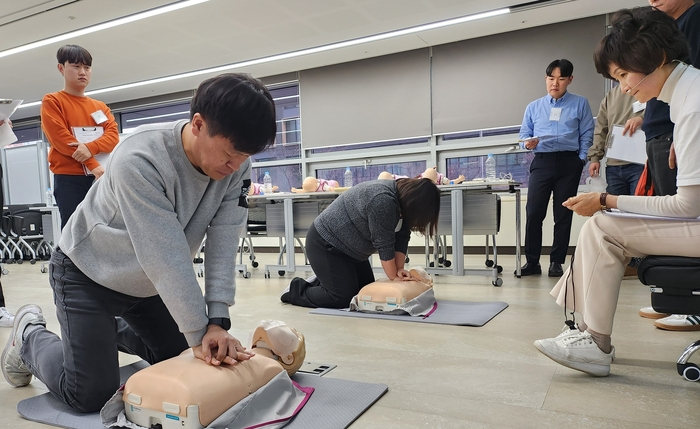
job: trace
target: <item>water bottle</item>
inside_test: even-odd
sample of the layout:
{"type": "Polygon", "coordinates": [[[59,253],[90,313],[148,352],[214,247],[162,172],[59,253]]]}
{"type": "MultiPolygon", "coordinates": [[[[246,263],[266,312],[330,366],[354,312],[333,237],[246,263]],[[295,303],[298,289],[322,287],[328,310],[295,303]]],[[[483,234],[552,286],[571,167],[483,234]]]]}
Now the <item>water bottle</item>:
{"type": "Polygon", "coordinates": [[[492,154],[488,154],[488,158],[485,162],[486,178],[488,180],[495,180],[496,178],[496,161],[492,154]]]}
{"type": "Polygon", "coordinates": [[[344,174],[344,187],[348,188],[353,186],[353,176],[352,172],[348,166],[344,174]]]}
{"type": "Polygon", "coordinates": [[[264,195],[268,195],[272,194],[272,181],[269,172],[265,172],[264,179],[263,177],[263,181],[264,195]]]}
{"type": "Polygon", "coordinates": [[[46,191],[46,206],[48,207],[52,207],[53,205],[53,194],[51,189],[49,186],[46,191]]]}

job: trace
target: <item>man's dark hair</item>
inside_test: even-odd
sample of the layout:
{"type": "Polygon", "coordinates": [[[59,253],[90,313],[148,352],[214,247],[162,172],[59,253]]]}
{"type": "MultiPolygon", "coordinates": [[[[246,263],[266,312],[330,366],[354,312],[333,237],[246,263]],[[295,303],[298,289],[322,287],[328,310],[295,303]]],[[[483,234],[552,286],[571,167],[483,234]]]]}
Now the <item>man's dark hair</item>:
{"type": "Polygon", "coordinates": [[[227,73],[206,80],[200,84],[191,102],[190,113],[192,119],[197,112],[205,119],[209,136],[221,136],[231,141],[235,149],[246,154],[255,154],[263,151],[274,143],[277,130],[275,105],[271,95],[260,81],[246,74],[227,73]]]}
{"type": "Polygon", "coordinates": [[[412,231],[419,232],[430,237],[435,236],[436,232],[440,206],[440,192],[436,185],[429,179],[425,178],[403,178],[396,181],[397,191],[401,213],[404,224],[407,224],[412,231]],[[429,225],[430,227],[429,231],[425,232],[429,225]]]}
{"type": "Polygon", "coordinates": [[[648,7],[630,9],[622,9],[613,15],[610,33],[603,38],[597,46],[594,55],[594,61],[597,72],[607,78],[614,79],[609,73],[610,66],[614,64],[626,71],[640,73],[648,75],[658,68],[675,60],[687,61],[689,49],[688,42],[678,28],[674,19],[665,13],[648,7]]]}
{"type": "Polygon", "coordinates": [[[57,60],[59,64],[64,64],[67,62],[71,64],[81,64],[91,67],[92,63],[92,57],[90,53],[84,48],[80,46],[76,45],[63,45],[57,52],[57,60]]]}
{"type": "Polygon", "coordinates": [[[546,69],[546,76],[551,76],[555,68],[559,68],[561,77],[568,77],[572,76],[574,68],[573,64],[569,60],[565,59],[558,59],[551,62],[546,69]]]}

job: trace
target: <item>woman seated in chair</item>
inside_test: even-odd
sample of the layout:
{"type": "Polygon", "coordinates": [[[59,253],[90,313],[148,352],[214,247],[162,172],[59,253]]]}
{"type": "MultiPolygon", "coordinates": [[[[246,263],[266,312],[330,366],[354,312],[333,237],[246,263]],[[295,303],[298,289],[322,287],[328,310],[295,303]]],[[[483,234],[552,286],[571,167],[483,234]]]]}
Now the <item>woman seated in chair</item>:
{"type": "Polygon", "coordinates": [[[615,351],[610,338],[623,274],[630,259],[651,254],[700,257],[700,222],[682,220],[700,217],[700,71],[677,60],[688,58],[688,44],[672,18],[658,10],[646,9],[620,10],[613,18],[611,33],[599,43],[594,56],[597,71],[604,76],[619,81],[621,90],[631,94],[642,103],[654,97],[669,104],[671,120],[676,124],[674,134],[675,155],[669,161],[672,169],[677,156],[677,194],[672,196],[615,196],[604,193],[586,193],[571,198],[563,204],[581,216],[592,216],[581,230],[571,265],[551,292],[559,305],[584,315],[577,327],[574,320],[568,320],[564,329],[557,337],[535,341],[535,347],[548,357],[565,366],[596,376],[608,376],[615,351]],[[607,207],[634,213],[679,218],[675,220],[656,220],[617,217],[600,214],[607,207]]]}

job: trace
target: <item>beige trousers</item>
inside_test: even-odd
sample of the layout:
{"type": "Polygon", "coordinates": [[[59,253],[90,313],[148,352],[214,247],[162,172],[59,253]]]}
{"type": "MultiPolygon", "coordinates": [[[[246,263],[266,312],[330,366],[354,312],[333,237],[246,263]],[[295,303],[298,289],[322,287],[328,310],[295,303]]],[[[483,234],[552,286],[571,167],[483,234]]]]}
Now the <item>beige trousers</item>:
{"type": "Polygon", "coordinates": [[[667,255],[693,257],[700,257],[700,222],[631,219],[608,216],[598,213],[588,220],[581,229],[572,263],[550,293],[559,305],[582,314],[585,322],[589,328],[598,333],[607,335],[611,334],[623,274],[626,266],[632,257],[641,257],[649,255],[667,255]]]}

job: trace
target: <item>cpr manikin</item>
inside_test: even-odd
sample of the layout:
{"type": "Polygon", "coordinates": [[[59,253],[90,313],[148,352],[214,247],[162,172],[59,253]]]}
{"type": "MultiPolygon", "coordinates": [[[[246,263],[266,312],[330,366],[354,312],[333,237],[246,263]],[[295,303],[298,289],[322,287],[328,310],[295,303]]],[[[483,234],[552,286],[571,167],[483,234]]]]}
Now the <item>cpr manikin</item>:
{"type": "Polygon", "coordinates": [[[408,281],[380,279],[363,287],[350,303],[350,310],[371,313],[396,314],[408,314],[412,316],[423,316],[433,311],[436,304],[433,289],[433,281],[430,275],[420,266],[409,270],[412,279],[408,281]]]}
{"type": "Polygon", "coordinates": [[[461,175],[455,179],[450,179],[441,173],[437,172],[437,167],[433,167],[425,170],[421,175],[422,178],[427,178],[431,180],[438,185],[457,184],[462,183],[465,179],[464,175],[461,175]]]}
{"type": "Polygon", "coordinates": [[[292,188],[291,191],[295,193],[318,192],[332,192],[339,187],[338,181],[332,180],[318,179],[314,177],[309,176],[304,179],[301,189],[296,188],[292,188]]]}
{"type": "MultiPolygon", "coordinates": [[[[466,178],[462,175],[455,179],[450,179],[441,173],[437,172],[437,167],[433,167],[427,169],[417,177],[423,178],[427,178],[431,180],[438,185],[455,184],[462,183],[466,178]]],[[[378,179],[381,180],[396,180],[402,178],[407,178],[407,176],[395,175],[385,171],[379,174],[378,179]]]]}
{"type": "MultiPolygon", "coordinates": [[[[249,188],[248,195],[259,195],[264,194],[264,186],[263,184],[255,183],[251,183],[251,185],[249,188]]],[[[273,192],[277,192],[278,188],[278,186],[273,186],[272,189],[273,192]]]]}
{"type": "MultiPolygon", "coordinates": [[[[123,389],[121,411],[126,415],[107,422],[107,426],[124,426],[132,428],[150,428],[155,424],[160,424],[163,429],[249,427],[279,428],[285,425],[298,411],[312,391],[295,384],[290,378],[302,365],[305,357],[305,343],[303,335],[283,322],[274,320],[263,320],[253,332],[251,349],[256,354],[251,359],[238,362],[234,365],[213,366],[195,357],[191,348],[174,358],[166,360],[139,371],[128,379],[123,389]]],[[[113,401],[110,401],[102,411],[104,424],[107,409],[113,401]]]]}
{"type": "Polygon", "coordinates": [[[379,174],[378,179],[379,180],[397,180],[401,178],[408,178],[408,176],[398,175],[393,174],[386,171],[384,171],[379,174]]]}

